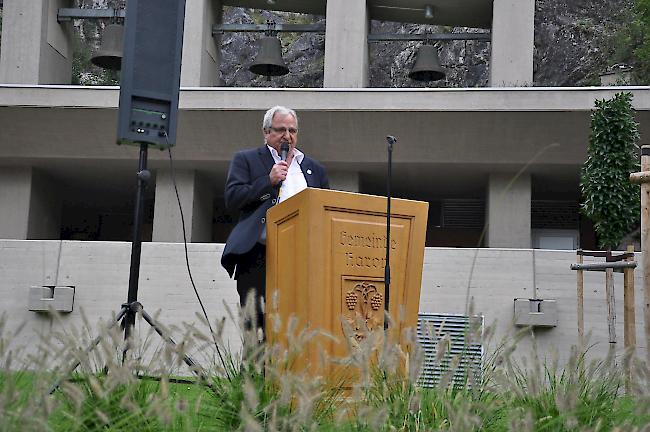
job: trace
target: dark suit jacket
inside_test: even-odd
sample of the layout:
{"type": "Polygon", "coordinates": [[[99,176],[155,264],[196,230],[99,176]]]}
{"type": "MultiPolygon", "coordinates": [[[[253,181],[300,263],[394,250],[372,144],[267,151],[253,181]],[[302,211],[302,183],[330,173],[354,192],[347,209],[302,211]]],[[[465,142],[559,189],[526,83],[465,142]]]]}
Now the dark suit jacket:
{"type": "MultiPolygon", "coordinates": [[[[266,211],[278,201],[279,186],[272,187],[269,174],[275,162],[267,146],[263,145],[259,148],[241,151],[235,154],[230,166],[225,188],[225,202],[228,210],[238,210],[240,215],[239,221],[228,237],[221,260],[222,265],[232,277],[240,256],[250,251],[258,240],[266,222],[266,211]]],[[[329,183],[325,169],[319,162],[309,158],[305,155],[300,165],[308,187],[322,188],[329,189],[329,183]]]]}

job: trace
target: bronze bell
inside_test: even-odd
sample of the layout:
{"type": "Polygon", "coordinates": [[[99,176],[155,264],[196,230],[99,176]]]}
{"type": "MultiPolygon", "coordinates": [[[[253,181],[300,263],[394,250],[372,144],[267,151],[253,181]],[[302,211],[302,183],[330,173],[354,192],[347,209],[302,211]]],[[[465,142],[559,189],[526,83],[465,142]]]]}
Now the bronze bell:
{"type": "Polygon", "coordinates": [[[109,24],[104,30],[102,36],[102,40],[100,48],[91,59],[92,63],[104,69],[119,70],[121,69],[121,63],[123,55],[123,42],[124,26],[119,24],[109,24]]]}
{"type": "Polygon", "coordinates": [[[438,56],[437,48],[433,45],[425,44],[419,47],[416,57],[416,59],[409,75],[411,79],[419,81],[436,81],[442,79],[446,76],[446,71],[441,67],[438,56]]]}
{"type": "Polygon", "coordinates": [[[256,74],[266,76],[281,76],[287,74],[289,71],[282,58],[282,49],[280,40],[276,37],[269,36],[265,36],[260,39],[259,46],[259,51],[257,56],[249,68],[250,71],[256,74]]]}

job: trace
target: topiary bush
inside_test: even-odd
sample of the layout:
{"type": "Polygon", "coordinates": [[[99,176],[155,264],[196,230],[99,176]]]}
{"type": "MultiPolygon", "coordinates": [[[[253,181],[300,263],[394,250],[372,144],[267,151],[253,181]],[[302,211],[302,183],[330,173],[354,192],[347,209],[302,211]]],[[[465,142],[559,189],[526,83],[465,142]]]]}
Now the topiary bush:
{"type": "Polygon", "coordinates": [[[629,182],[629,174],[639,170],[638,141],[639,137],[638,126],[633,117],[632,94],[628,92],[616,93],[612,99],[595,100],[596,107],[591,116],[591,130],[587,158],[582,169],[580,186],[583,199],[580,210],[592,220],[598,239],[598,246],[604,248],[615,248],[625,235],[633,229],[640,219],[640,187],[629,182]]]}

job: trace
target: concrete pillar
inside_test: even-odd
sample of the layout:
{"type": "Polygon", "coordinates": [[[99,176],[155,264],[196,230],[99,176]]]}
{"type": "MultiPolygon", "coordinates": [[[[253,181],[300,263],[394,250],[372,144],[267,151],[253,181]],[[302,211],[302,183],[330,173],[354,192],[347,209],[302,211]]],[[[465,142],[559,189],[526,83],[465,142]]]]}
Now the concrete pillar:
{"type": "MultiPolygon", "coordinates": [[[[175,170],[175,178],[182,205],[188,242],[210,242],[212,238],[213,194],[208,183],[204,180],[193,170],[175,170]]],[[[171,173],[167,168],[156,171],[156,183],[152,240],[159,242],[183,242],[183,234],[179,208],[172,181],[171,173]]]]}
{"type": "Polygon", "coordinates": [[[367,37],[369,29],[369,18],[366,0],[328,0],[326,11],[325,58],[324,71],[324,87],[351,88],[368,87],[368,70],[369,62],[367,37]]]}
{"type": "Polygon", "coordinates": [[[212,26],[222,21],[222,0],[193,0],[186,2],[183,47],[183,58],[181,72],[181,86],[191,86],[195,87],[206,86],[219,86],[220,46],[220,36],[212,37],[212,26]]]}
{"type": "Polygon", "coordinates": [[[487,247],[510,248],[531,248],[531,176],[524,174],[513,181],[514,174],[490,174],[489,179],[486,208],[488,228],[487,235],[487,247]]]}
{"type": "Polygon", "coordinates": [[[493,14],[490,69],[490,87],[524,86],[532,85],[533,81],[534,20],[535,8],[535,0],[493,0],[493,14]]]}
{"type": "Polygon", "coordinates": [[[72,7],[72,0],[4,0],[3,7],[2,45],[0,53],[0,83],[31,84],[71,84],[71,66],[73,51],[71,40],[72,27],[71,23],[59,24],[56,19],[58,9],[62,7],[72,7]]]}
{"type": "Polygon", "coordinates": [[[0,239],[60,239],[61,219],[61,204],[60,195],[54,183],[44,175],[36,172],[30,167],[1,167],[0,172],[0,239]]]}
{"type": "Polygon", "coordinates": [[[333,190],[345,191],[350,192],[360,192],[360,176],[358,172],[346,171],[331,171],[333,172],[328,172],[328,176],[330,184],[330,188],[333,190]]]}

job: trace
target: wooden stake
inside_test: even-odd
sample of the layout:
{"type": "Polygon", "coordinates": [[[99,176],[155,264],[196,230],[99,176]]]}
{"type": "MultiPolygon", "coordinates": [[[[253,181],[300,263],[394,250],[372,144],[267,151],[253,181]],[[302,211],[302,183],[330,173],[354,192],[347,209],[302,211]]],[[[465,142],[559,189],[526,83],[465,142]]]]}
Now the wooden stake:
{"type": "MultiPolygon", "coordinates": [[[[650,183],[643,183],[641,186],[641,233],[642,259],[644,290],[644,326],[646,353],[647,362],[650,364],[650,251],[648,250],[650,238],[650,183]]],[[[650,146],[644,145],[641,150],[641,171],[646,172],[650,171],[650,146]]]]}
{"type": "MultiPolygon", "coordinates": [[[[580,345],[584,347],[584,281],[584,277],[583,270],[577,270],[577,320],[579,340],[580,345]]],[[[583,263],[583,256],[578,249],[578,255],[577,257],[579,265],[583,263]]]]}
{"type": "MultiPolygon", "coordinates": [[[[634,275],[634,268],[626,268],[624,271],[624,345],[626,349],[636,347],[636,331],[635,308],[634,275]]],[[[632,257],[627,258],[627,261],[634,261],[634,246],[630,244],[627,248],[627,253],[632,253],[632,257]]]]}
{"type": "Polygon", "coordinates": [[[614,283],[613,276],[613,269],[609,268],[606,271],[606,289],[607,311],[607,315],[609,338],[610,347],[616,343],[615,323],[616,319],[615,308],[614,283]]]}

